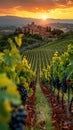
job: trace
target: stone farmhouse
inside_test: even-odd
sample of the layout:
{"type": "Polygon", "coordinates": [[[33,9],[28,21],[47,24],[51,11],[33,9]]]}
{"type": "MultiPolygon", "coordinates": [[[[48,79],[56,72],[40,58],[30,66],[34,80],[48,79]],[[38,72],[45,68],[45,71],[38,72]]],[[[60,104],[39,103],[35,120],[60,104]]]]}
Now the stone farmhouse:
{"type": "Polygon", "coordinates": [[[44,26],[36,25],[33,21],[32,23],[27,25],[23,27],[22,28],[22,32],[25,33],[35,34],[39,34],[44,37],[48,37],[52,35],[51,32],[51,28],[47,27],[42,27],[44,26]]]}

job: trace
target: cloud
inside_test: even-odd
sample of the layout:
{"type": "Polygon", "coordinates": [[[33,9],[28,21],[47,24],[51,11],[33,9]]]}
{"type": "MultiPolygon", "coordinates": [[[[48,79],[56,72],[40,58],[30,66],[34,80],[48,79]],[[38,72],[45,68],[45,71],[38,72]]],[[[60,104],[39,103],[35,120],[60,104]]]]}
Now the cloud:
{"type": "Polygon", "coordinates": [[[49,19],[49,17],[52,18],[72,18],[73,20],[73,0],[2,0],[0,3],[0,15],[12,15],[16,16],[27,17],[40,18],[41,16],[42,15],[46,15],[49,19]]]}
{"type": "Polygon", "coordinates": [[[0,7],[2,10],[2,8],[4,9],[8,9],[13,8],[19,6],[20,8],[18,9],[27,11],[36,12],[38,10],[39,12],[39,10],[43,11],[43,10],[47,11],[48,10],[57,8],[62,7],[64,8],[65,6],[65,8],[69,6],[73,6],[73,0],[2,0],[0,3],[0,7]]]}

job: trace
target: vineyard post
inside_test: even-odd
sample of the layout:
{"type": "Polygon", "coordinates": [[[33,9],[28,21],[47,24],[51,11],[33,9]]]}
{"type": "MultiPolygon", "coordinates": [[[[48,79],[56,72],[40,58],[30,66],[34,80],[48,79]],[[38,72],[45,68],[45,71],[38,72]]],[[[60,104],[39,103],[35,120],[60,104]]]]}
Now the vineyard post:
{"type": "Polygon", "coordinates": [[[57,100],[59,104],[59,88],[57,91],[57,100]]]}
{"type": "Polygon", "coordinates": [[[70,109],[70,86],[68,86],[68,97],[67,110],[67,117],[69,118],[71,114],[70,109]]]}
{"type": "Polygon", "coordinates": [[[54,94],[55,92],[55,86],[54,88],[54,94]]]}
{"type": "Polygon", "coordinates": [[[64,109],[64,92],[62,90],[62,109],[64,109]]]}
{"type": "Polygon", "coordinates": [[[53,93],[53,88],[52,81],[52,77],[51,80],[51,89],[53,93]]]}

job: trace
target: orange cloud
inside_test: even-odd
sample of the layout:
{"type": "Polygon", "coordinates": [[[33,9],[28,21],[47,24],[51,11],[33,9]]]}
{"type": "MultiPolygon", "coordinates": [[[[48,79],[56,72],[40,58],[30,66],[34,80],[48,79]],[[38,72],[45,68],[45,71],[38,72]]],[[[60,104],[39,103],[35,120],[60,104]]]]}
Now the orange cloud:
{"type": "Polygon", "coordinates": [[[0,3],[0,15],[11,15],[24,17],[39,18],[43,15],[47,16],[47,18],[64,18],[73,19],[73,0],[30,0],[32,1],[28,0],[15,0],[17,1],[13,0],[2,0],[0,3]]]}

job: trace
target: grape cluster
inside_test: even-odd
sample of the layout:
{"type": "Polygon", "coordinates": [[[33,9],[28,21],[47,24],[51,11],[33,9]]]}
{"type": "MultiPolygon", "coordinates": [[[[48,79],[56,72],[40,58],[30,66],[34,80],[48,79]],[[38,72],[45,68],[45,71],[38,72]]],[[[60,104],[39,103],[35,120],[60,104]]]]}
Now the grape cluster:
{"type": "Polygon", "coordinates": [[[19,84],[18,83],[17,88],[21,96],[21,100],[23,105],[27,104],[26,103],[27,95],[27,90],[25,88],[23,84],[19,84]]]}
{"type": "Polygon", "coordinates": [[[55,80],[55,85],[58,90],[60,89],[60,81],[58,77],[56,77],[55,80]]]}
{"type": "Polygon", "coordinates": [[[62,79],[62,90],[65,94],[67,90],[66,78],[66,77],[65,75],[62,79]]]}
{"type": "Polygon", "coordinates": [[[13,104],[12,108],[13,107],[11,114],[11,119],[9,123],[9,126],[11,130],[25,130],[25,126],[27,114],[24,112],[24,107],[23,106],[19,106],[19,108],[17,105],[13,104]]]}

